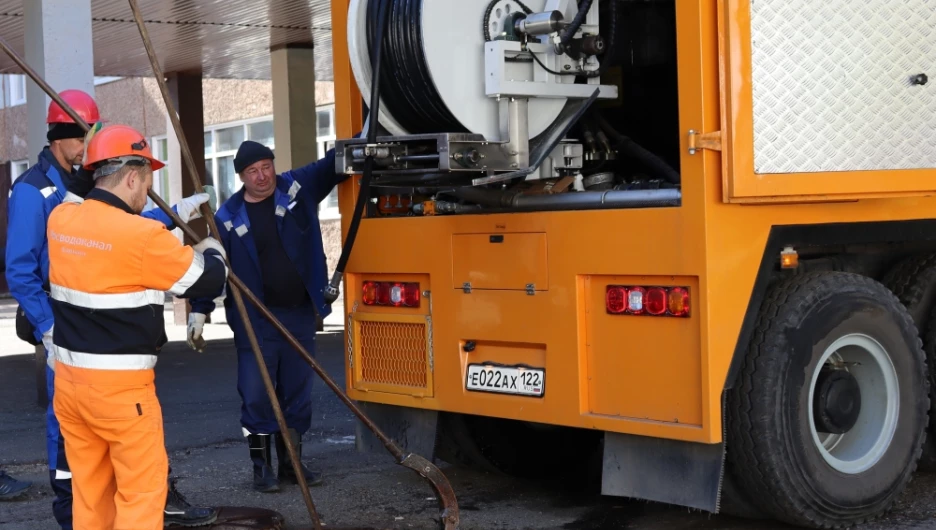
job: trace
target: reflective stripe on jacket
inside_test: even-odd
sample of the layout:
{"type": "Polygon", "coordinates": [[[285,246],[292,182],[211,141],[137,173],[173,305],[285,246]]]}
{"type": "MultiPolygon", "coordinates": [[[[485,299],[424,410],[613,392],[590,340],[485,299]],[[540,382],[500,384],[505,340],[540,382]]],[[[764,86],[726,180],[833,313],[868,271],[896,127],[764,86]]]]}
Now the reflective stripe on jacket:
{"type": "MultiPolygon", "coordinates": [[[[40,341],[42,336],[54,324],[48,294],[48,251],[46,237],[47,222],[51,213],[65,198],[70,176],[59,164],[47,146],[38,156],[38,162],[17,178],[13,185],[8,203],[8,237],[5,251],[6,279],[11,294],[22,307],[27,318],[36,329],[35,338],[40,341]]],[[[175,228],[171,220],[163,211],[156,210],[142,215],[161,222],[170,229],[175,228]]]]}
{"type": "Polygon", "coordinates": [[[49,273],[53,315],[55,320],[53,339],[56,361],[75,367],[108,370],[142,370],[154,368],[159,348],[166,342],[164,330],[164,290],[180,297],[203,296],[221,289],[226,279],[224,264],[217,250],[209,249],[204,255],[183,244],[161,224],[133,213],[128,206],[111,193],[95,188],[84,202],[66,200],[53,212],[48,221],[49,273]]]}
{"type": "MultiPolygon", "coordinates": [[[[330,149],[323,159],[303,167],[277,175],[274,196],[277,227],[284,249],[297,270],[320,317],[324,318],[330,314],[331,307],[325,304],[323,290],[328,280],[327,267],[318,215],[318,207],[336,185],[348,178],[348,174],[335,174],[335,149],[330,149]]],[[[245,204],[245,190],[242,188],[220,206],[215,216],[221,239],[231,265],[231,269],[262,302],[263,298],[263,283],[258,252],[245,204]]],[[[227,321],[233,332],[236,346],[249,347],[245,326],[230,296],[224,300],[227,321]]],[[[192,312],[210,314],[215,308],[214,299],[223,294],[221,288],[210,296],[191,300],[192,312]]],[[[248,319],[255,324],[263,318],[251,304],[247,304],[248,319]]]]}

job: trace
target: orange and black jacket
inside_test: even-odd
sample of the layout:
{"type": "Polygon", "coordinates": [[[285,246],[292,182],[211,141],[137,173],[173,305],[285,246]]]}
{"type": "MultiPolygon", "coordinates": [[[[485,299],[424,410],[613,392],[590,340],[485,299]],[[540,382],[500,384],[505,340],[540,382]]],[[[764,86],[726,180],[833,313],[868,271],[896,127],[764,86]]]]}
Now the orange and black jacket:
{"type": "Polygon", "coordinates": [[[48,221],[48,233],[51,299],[54,319],[53,338],[56,361],[73,367],[108,370],[146,370],[155,366],[159,348],[165,343],[164,322],[165,290],[184,299],[219,292],[226,280],[226,267],[219,252],[211,248],[202,254],[183,244],[162,223],[134,214],[128,205],[111,193],[98,188],[90,192],[84,201],[70,194],[51,214],[48,221]]]}

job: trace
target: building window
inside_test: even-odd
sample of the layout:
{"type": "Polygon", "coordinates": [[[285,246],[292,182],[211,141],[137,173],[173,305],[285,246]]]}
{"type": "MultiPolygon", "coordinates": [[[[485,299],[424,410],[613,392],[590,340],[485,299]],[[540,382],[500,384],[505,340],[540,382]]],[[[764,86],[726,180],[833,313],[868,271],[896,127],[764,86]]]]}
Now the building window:
{"type": "MultiPolygon", "coordinates": [[[[163,168],[153,172],[153,190],[166,202],[171,204],[169,182],[169,174],[167,168],[163,168]]],[[[166,136],[152,137],[151,142],[154,157],[164,163],[168,163],[168,142],[166,136]]],[[[145,211],[156,208],[155,204],[148,196],[145,211]]]]}
{"type": "MultiPolygon", "coordinates": [[[[318,148],[318,159],[324,158],[326,152],[334,147],[336,138],[334,113],[335,109],[334,104],[329,106],[320,108],[317,112],[318,148]]],[[[320,219],[328,220],[340,218],[338,204],[337,187],[330,192],[330,193],[319,205],[319,212],[320,219]]]]}
{"type": "MultiPolygon", "coordinates": [[[[272,115],[254,119],[215,125],[205,129],[204,138],[204,150],[206,170],[205,184],[215,186],[219,205],[239,191],[243,184],[234,170],[233,160],[240,145],[244,140],[251,140],[265,145],[275,152],[274,127],[272,115]]],[[[334,105],[320,107],[317,111],[317,132],[326,134],[317,136],[318,148],[318,157],[322,158],[327,150],[334,147],[335,135],[334,105]]],[[[337,194],[335,190],[319,205],[320,219],[335,219],[339,217],[337,201],[337,194]]],[[[165,142],[165,137],[153,138],[156,157],[168,156],[162,147],[157,146],[156,142],[165,142]]],[[[166,196],[168,196],[168,174],[163,170],[159,170],[159,182],[165,181],[166,196]]],[[[154,175],[154,188],[158,187],[156,173],[154,175]]]]}
{"type": "Polygon", "coordinates": [[[239,177],[234,171],[233,160],[240,145],[245,140],[254,140],[274,150],[273,123],[272,116],[240,122],[221,124],[206,129],[204,137],[206,172],[206,184],[212,184],[216,189],[218,204],[222,203],[239,191],[242,184],[239,177]]]}
{"type": "Polygon", "coordinates": [[[28,160],[21,160],[17,161],[11,161],[11,179],[14,181],[20,176],[29,168],[29,164],[28,160]]]}
{"type": "Polygon", "coordinates": [[[25,75],[8,75],[9,96],[9,106],[14,106],[24,104],[26,103],[26,79],[25,75]]]}
{"type": "Polygon", "coordinates": [[[316,118],[317,126],[318,138],[332,137],[335,136],[334,117],[335,109],[333,105],[317,110],[316,118]]]}

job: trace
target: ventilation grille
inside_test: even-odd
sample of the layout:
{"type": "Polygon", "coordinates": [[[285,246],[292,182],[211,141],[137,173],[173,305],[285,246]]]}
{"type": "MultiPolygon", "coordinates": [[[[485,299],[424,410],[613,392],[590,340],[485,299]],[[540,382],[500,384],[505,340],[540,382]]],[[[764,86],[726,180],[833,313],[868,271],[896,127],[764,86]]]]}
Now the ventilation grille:
{"type": "Polygon", "coordinates": [[[367,385],[374,385],[398,387],[407,387],[415,389],[429,389],[429,365],[427,329],[426,322],[414,323],[363,320],[358,322],[358,349],[357,356],[360,361],[359,381],[367,385]]]}

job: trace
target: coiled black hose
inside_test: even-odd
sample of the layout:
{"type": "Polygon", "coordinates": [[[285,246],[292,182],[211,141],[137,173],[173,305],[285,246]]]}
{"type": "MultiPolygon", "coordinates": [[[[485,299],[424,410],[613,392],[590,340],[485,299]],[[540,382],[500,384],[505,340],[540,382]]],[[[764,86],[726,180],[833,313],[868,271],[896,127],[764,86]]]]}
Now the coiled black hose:
{"type": "MultiPolygon", "coordinates": [[[[431,78],[423,49],[421,15],[423,0],[390,0],[390,9],[385,33],[381,43],[381,60],[387,69],[385,75],[373,78],[373,85],[379,85],[382,98],[391,115],[395,117],[403,128],[412,133],[467,132],[443,102],[431,78]]],[[[377,33],[379,27],[378,2],[369,1],[367,8],[367,36],[369,49],[373,50],[378,40],[377,33]]]]}
{"type": "MultiPolygon", "coordinates": [[[[354,244],[363,213],[364,207],[369,199],[369,191],[374,162],[373,156],[367,156],[365,160],[359,193],[345,242],[336,268],[330,281],[323,290],[323,295],[326,303],[330,305],[338,298],[340,283],[354,244]]],[[[380,86],[375,80],[379,80],[381,71],[383,34],[386,28],[388,18],[387,14],[393,0],[368,0],[368,9],[377,4],[377,29],[375,45],[368,47],[372,50],[371,60],[374,83],[372,83],[369,106],[367,140],[368,144],[376,144],[378,124],[378,112],[380,101],[380,86]]]]}

